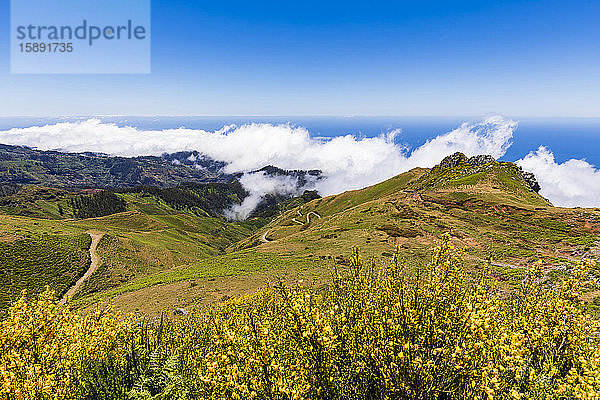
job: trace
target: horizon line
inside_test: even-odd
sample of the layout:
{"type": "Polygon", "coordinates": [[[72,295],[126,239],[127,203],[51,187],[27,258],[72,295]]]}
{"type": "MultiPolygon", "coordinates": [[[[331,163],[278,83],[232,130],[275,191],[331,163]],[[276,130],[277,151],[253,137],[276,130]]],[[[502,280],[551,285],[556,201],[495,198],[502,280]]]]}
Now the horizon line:
{"type": "Polygon", "coordinates": [[[94,118],[117,117],[164,118],[340,118],[344,119],[363,118],[481,118],[493,115],[499,115],[511,118],[538,119],[600,119],[600,116],[577,116],[563,115],[559,116],[519,115],[511,115],[500,113],[483,113],[485,114],[468,115],[407,115],[363,114],[344,115],[342,114],[287,114],[83,114],[61,115],[0,115],[0,118],[53,118],[57,119],[66,118],[94,118]]]}

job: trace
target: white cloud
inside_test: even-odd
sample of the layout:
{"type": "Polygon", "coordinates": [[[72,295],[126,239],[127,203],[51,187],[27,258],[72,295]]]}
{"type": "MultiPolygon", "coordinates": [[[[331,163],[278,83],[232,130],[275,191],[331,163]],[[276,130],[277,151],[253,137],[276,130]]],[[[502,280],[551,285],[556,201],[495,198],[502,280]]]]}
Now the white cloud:
{"type": "Polygon", "coordinates": [[[260,172],[246,173],[240,178],[240,182],[245,189],[250,193],[241,204],[235,205],[230,209],[225,211],[225,216],[230,219],[245,220],[250,214],[259,204],[266,194],[293,195],[297,195],[302,194],[305,189],[314,189],[315,179],[309,179],[304,186],[298,188],[298,178],[291,176],[272,176],[268,175],[263,171],[260,172]]]}
{"type": "MultiPolygon", "coordinates": [[[[57,150],[73,152],[92,151],[124,156],[159,155],[165,152],[191,151],[196,150],[214,159],[226,162],[225,172],[247,172],[271,165],[286,169],[321,169],[326,178],[312,183],[323,196],[374,184],[418,166],[430,167],[438,163],[443,157],[459,150],[467,155],[489,154],[497,158],[502,157],[510,145],[517,122],[498,116],[489,116],[480,121],[464,123],[450,132],[440,135],[411,151],[404,146],[395,143],[401,132],[396,130],[371,138],[360,138],[350,135],[327,138],[311,138],[306,128],[288,125],[254,124],[239,126],[226,126],[214,132],[193,129],[141,130],[134,127],[121,127],[95,119],[0,131],[0,143],[28,146],[44,150],[57,150]]],[[[541,186],[541,194],[558,206],[600,206],[600,171],[586,161],[573,159],[560,164],[556,162],[551,151],[543,146],[517,162],[523,169],[534,173],[541,186]]],[[[299,192],[295,178],[271,177],[260,174],[244,174],[241,182],[251,194],[241,206],[229,212],[242,216],[248,213],[266,193],[295,193],[299,192]]]]}
{"type": "Polygon", "coordinates": [[[427,141],[426,143],[413,151],[410,158],[412,162],[419,166],[431,166],[437,164],[446,155],[459,151],[468,156],[484,154],[490,155],[497,159],[503,156],[512,143],[513,132],[517,128],[518,122],[506,119],[500,116],[490,116],[479,122],[465,122],[456,129],[452,131],[427,141]]]}
{"type": "Polygon", "coordinates": [[[321,169],[328,178],[319,182],[319,191],[325,195],[362,187],[376,183],[417,166],[428,167],[433,166],[445,156],[455,151],[461,151],[469,155],[485,153],[498,157],[503,155],[517,123],[498,116],[491,116],[479,122],[469,122],[448,133],[439,136],[416,149],[410,155],[405,147],[394,143],[398,130],[372,138],[357,138],[351,135],[339,136],[328,140],[311,138],[307,129],[289,125],[249,124],[238,127],[228,126],[213,132],[192,129],[142,130],[132,127],[120,127],[114,124],[103,123],[98,119],[0,131],[0,143],[31,146],[43,150],[51,149],[71,152],[92,151],[124,156],[153,155],[188,150],[196,150],[214,159],[227,162],[226,173],[255,170],[267,165],[273,165],[286,169],[321,169]]]}
{"type": "MultiPolygon", "coordinates": [[[[120,127],[114,124],[103,123],[98,119],[0,131],[0,143],[22,145],[43,149],[54,149],[73,152],[90,151],[126,156],[149,155],[196,150],[214,159],[226,162],[225,172],[247,172],[271,165],[286,169],[321,169],[325,178],[314,183],[321,195],[328,195],[372,185],[415,167],[432,167],[448,154],[459,151],[468,155],[489,154],[497,158],[502,157],[510,145],[517,122],[498,116],[488,116],[480,121],[466,122],[450,132],[440,135],[411,151],[404,146],[395,143],[400,131],[396,130],[373,138],[358,138],[352,135],[339,136],[330,139],[312,138],[305,128],[288,125],[254,124],[239,126],[226,126],[214,132],[191,129],[141,130],[134,127],[120,127]]],[[[532,153],[518,162],[524,169],[535,173],[541,185],[543,194],[557,205],[597,205],[600,191],[599,172],[583,160],[572,160],[556,165],[550,151],[540,148],[536,153],[532,153]]],[[[260,174],[244,174],[242,184],[251,194],[242,205],[230,211],[231,215],[246,215],[266,193],[291,193],[297,190],[295,178],[292,182],[280,177],[274,178],[260,174]]]]}
{"type": "Polygon", "coordinates": [[[570,207],[600,207],[600,171],[584,160],[574,159],[567,160],[563,163],[557,163],[551,150],[541,145],[535,152],[531,152],[522,159],[515,162],[525,170],[534,173],[541,187],[540,193],[551,201],[555,206],[570,207]]]}

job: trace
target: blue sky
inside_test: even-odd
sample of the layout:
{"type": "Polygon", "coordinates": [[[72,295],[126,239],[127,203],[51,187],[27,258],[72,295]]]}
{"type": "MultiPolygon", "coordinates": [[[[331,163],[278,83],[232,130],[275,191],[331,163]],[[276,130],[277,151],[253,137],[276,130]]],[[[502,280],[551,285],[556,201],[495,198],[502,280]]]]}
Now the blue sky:
{"type": "Polygon", "coordinates": [[[9,53],[9,1],[0,1],[0,78],[0,115],[88,115],[111,114],[144,115],[331,115],[466,116],[496,113],[512,116],[600,116],[600,1],[450,1],[378,2],[369,1],[219,2],[152,0],[152,73],[144,75],[11,75],[9,53]]]}

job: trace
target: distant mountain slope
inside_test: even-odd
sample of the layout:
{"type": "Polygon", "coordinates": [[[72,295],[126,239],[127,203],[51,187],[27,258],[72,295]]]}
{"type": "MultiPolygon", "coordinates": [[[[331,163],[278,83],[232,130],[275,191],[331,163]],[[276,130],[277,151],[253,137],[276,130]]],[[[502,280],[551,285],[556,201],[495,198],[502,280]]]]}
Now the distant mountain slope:
{"type": "Polygon", "coordinates": [[[252,220],[240,222],[232,222],[191,209],[174,208],[157,196],[144,192],[132,192],[117,195],[127,202],[127,211],[95,218],[73,219],[67,203],[75,194],[58,189],[25,186],[20,192],[23,215],[6,215],[6,206],[0,206],[0,285],[5,289],[0,297],[0,317],[10,302],[17,299],[21,290],[27,289],[29,294],[40,293],[48,284],[60,298],[66,291],[89,267],[88,249],[91,237],[84,232],[92,230],[104,233],[97,250],[101,260],[99,268],[83,286],[82,290],[77,296],[93,293],[115,287],[133,279],[183,265],[189,265],[210,257],[223,254],[228,246],[250,235],[264,222],[252,220]],[[59,205],[63,205],[64,217],[59,214],[59,205]]]}
{"type": "MultiPolygon", "coordinates": [[[[60,197],[69,197],[68,193],[56,189],[78,190],[103,188],[123,192],[144,192],[158,196],[175,208],[199,208],[211,216],[223,215],[224,210],[242,202],[249,194],[239,181],[245,173],[228,174],[223,172],[226,163],[212,159],[196,151],[184,151],[157,157],[152,156],[138,157],[114,157],[103,154],[89,153],[64,153],[56,151],[42,151],[23,147],[0,144],[0,210],[12,214],[34,216],[49,216],[59,218],[65,215],[50,207],[40,207],[39,200],[54,200],[60,197]],[[37,189],[26,189],[36,185],[37,189]]],[[[263,174],[271,178],[286,177],[296,180],[296,190],[284,193],[264,193],[254,215],[271,216],[279,203],[287,201],[302,193],[305,185],[323,178],[320,170],[286,170],[269,165],[247,174],[263,174]]]]}
{"type": "Polygon", "coordinates": [[[371,187],[314,200],[285,212],[254,235],[238,244],[239,248],[258,246],[263,251],[277,252],[300,251],[322,258],[343,262],[347,249],[356,245],[362,248],[365,255],[378,258],[392,254],[397,246],[408,262],[427,259],[428,249],[444,232],[453,231],[458,244],[470,248],[467,258],[472,265],[479,265],[490,256],[496,260],[495,272],[502,280],[523,273],[519,266],[541,258],[555,267],[572,258],[589,252],[596,244],[600,230],[600,212],[593,210],[556,208],[536,192],[535,178],[525,173],[512,163],[498,162],[490,157],[467,158],[458,152],[431,169],[417,168],[371,187]]]}
{"type": "MultiPolygon", "coordinates": [[[[260,169],[250,172],[251,174],[258,173],[263,173],[266,175],[273,177],[283,176],[295,178],[297,179],[297,186],[300,187],[304,186],[310,181],[315,181],[323,178],[322,171],[315,169],[306,171],[302,170],[287,170],[270,165],[268,165],[260,169]]],[[[240,178],[244,173],[238,173],[233,176],[240,178]]]]}
{"type": "MultiPolygon", "coordinates": [[[[84,247],[45,258],[43,251],[62,239],[77,242],[89,230],[103,231],[104,235],[96,250],[103,263],[84,285],[75,304],[90,305],[107,296],[112,297],[115,305],[126,311],[144,310],[159,313],[166,307],[188,306],[203,298],[217,300],[226,295],[245,293],[263,286],[265,280],[272,277],[294,279],[301,275],[319,282],[330,267],[347,265],[349,251],[354,246],[361,247],[363,256],[380,262],[393,254],[396,248],[409,268],[421,266],[429,259],[432,245],[446,232],[453,231],[455,245],[466,248],[466,263],[473,268],[480,268],[488,257],[493,257],[491,274],[508,286],[522,278],[527,264],[541,258],[553,274],[560,274],[564,266],[580,256],[599,254],[600,210],[555,208],[538,193],[535,178],[511,163],[499,162],[487,156],[467,157],[459,153],[446,158],[434,169],[417,168],[370,187],[321,198],[312,190],[294,198],[275,195],[267,196],[247,221],[227,221],[221,210],[243,201],[247,191],[235,178],[227,183],[196,183],[174,184],[169,187],[143,186],[123,187],[114,193],[126,201],[126,211],[96,218],[75,219],[69,204],[73,196],[100,193],[97,189],[76,191],[28,185],[0,184],[0,240],[7,254],[19,255],[4,273],[8,278],[23,280],[21,287],[40,290],[39,273],[49,273],[50,283],[61,292],[85,269],[85,260],[66,263],[80,253],[85,257],[84,247]]],[[[202,158],[199,154],[185,152],[162,158],[167,164],[161,173],[186,162],[189,170],[202,158]]],[[[286,171],[271,166],[251,173],[319,180],[320,172],[286,171]]],[[[58,163],[87,163],[86,155],[57,155],[58,163]]],[[[40,164],[33,158],[41,154],[25,156],[24,169],[34,171],[40,164]]],[[[97,166],[111,157],[90,155],[91,165],[97,166]]],[[[68,171],[58,178],[67,183],[68,171]]],[[[18,292],[12,291],[5,301],[13,299],[18,292]]],[[[10,151],[31,151],[18,148],[10,151]]]]}
{"type": "Polygon", "coordinates": [[[43,151],[22,147],[0,144],[0,183],[25,184],[35,184],[54,187],[112,187],[117,188],[144,185],[162,187],[169,187],[185,182],[219,182],[228,181],[231,177],[221,172],[222,163],[204,158],[200,161],[184,163],[180,162],[177,157],[192,157],[188,153],[161,157],[147,156],[130,158],[91,153],[65,153],[54,151],[43,151]]]}

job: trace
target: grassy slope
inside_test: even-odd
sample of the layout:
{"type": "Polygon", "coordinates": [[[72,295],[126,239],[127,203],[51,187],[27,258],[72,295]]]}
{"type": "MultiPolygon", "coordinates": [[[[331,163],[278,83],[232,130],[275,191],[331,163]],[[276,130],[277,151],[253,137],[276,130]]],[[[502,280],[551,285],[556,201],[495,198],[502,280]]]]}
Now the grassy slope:
{"type": "Polygon", "coordinates": [[[91,260],[88,251],[91,240],[87,234],[49,234],[34,230],[21,229],[17,232],[11,233],[4,232],[0,234],[0,285],[3,289],[0,293],[0,314],[14,301],[19,297],[21,291],[26,290],[28,294],[40,293],[46,285],[52,286],[60,297],[87,269],[91,260]]]}
{"type": "MultiPolygon", "coordinates": [[[[397,247],[409,266],[423,265],[429,257],[431,246],[443,233],[452,230],[456,237],[456,243],[467,248],[467,261],[473,266],[480,266],[489,255],[496,261],[492,272],[501,280],[519,279],[523,272],[522,266],[541,258],[548,264],[557,266],[594,249],[600,227],[600,212],[596,210],[555,208],[539,195],[528,191],[514,167],[507,163],[495,163],[475,169],[415,169],[374,186],[308,202],[295,207],[293,202],[267,226],[257,231],[255,221],[228,223],[219,218],[211,218],[173,209],[154,197],[137,194],[125,195],[130,211],[106,217],[76,221],[72,220],[54,221],[29,218],[21,220],[20,225],[38,231],[76,235],[92,228],[106,233],[97,249],[103,264],[84,285],[76,304],[89,305],[108,297],[121,309],[159,312],[163,309],[189,305],[212,290],[237,293],[258,288],[270,277],[283,276],[292,279],[303,276],[319,279],[325,269],[337,264],[344,264],[352,246],[361,246],[364,255],[379,260],[387,258],[397,247]],[[265,233],[269,243],[262,243],[260,239],[265,233]]],[[[55,210],[56,204],[50,202],[41,209],[55,210]]]]}
{"type": "Polygon", "coordinates": [[[264,270],[286,269],[292,264],[302,268],[315,263],[304,258],[259,253],[253,250],[222,256],[231,245],[249,236],[264,223],[264,217],[237,223],[227,222],[221,218],[211,217],[197,211],[176,210],[154,196],[136,193],[122,195],[128,203],[128,211],[103,217],[76,220],[62,217],[58,212],[60,203],[65,213],[69,214],[68,200],[73,194],[62,190],[31,186],[22,189],[18,194],[4,197],[0,218],[0,245],[4,246],[6,260],[2,260],[2,271],[11,289],[1,301],[0,310],[17,297],[21,289],[26,288],[33,293],[40,292],[47,283],[56,290],[59,297],[86,270],[89,263],[87,249],[89,242],[88,229],[105,233],[97,249],[102,265],[85,283],[76,297],[86,304],[102,295],[113,295],[161,283],[196,278],[205,278],[236,275],[264,270]],[[83,260],[74,260],[71,248],[61,250],[70,243],[76,243],[83,260]],[[41,256],[20,257],[21,253],[41,256]],[[51,252],[53,257],[42,257],[51,252]],[[16,280],[24,284],[12,284],[16,280]],[[37,279],[45,276],[49,279],[37,279]]]}
{"type": "Polygon", "coordinates": [[[252,233],[252,221],[245,223],[228,223],[219,218],[204,217],[171,208],[154,197],[137,194],[125,195],[129,210],[125,212],[108,216],[81,220],[59,219],[58,206],[69,195],[62,193],[55,194],[54,189],[26,188],[16,211],[25,215],[0,215],[0,265],[3,287],[10,287],[0,298],[0,310],[17,297],[23,288],[33,293],[41,292],[46,284],[54,288],[59,296],[83,274],[89,265],[89,237],[85,232],[89,230],[97,230],[105,233],[97,249],[102,262],[99,270],[85,283],[79,296],[106,290],[135,279],[183,265],[191,265],[203,259],[221,254],[226,247],[252,233]],[[40,196],[40,192],[52,192],[52,198],[46,195],[40,196]]]}
{"type": "MultiPolygon", "coordinates": [[[[184,281],[204,280],[230,276],[247,275],[265,271],[285,273],[289,268],[301,271],[318,268],[318,259],[298,252],[275,254],[257,249],[251,249],[225,252],[231,245],[251,235],[255,229],[253,220],[240,223],[226,222],[219,218],[201,217],[174,210],[150,196],[135,196],[127,198],[131,205],[138,210],[92,220],[88,219],[76,222],[88,228],[95,227],[109,233],[103,237],[97,250],[104,264],[84,285],[78,304],[87,305],[106,298],[152,286],[184,281]],[[120,221],[127,214],[128,221],[120,221]]],[[[145,304],[139,304],[143,310],[145,304]]]]}
{"type": "MultiPolygon", "coordinates": [[[[408,267],[419,266],[427,263],[433,243],[445,232],[453,230],[457,245],[467,248],[467,262],[478,269],[489,256],[493,258],[492,274],[509,286],[523,275],[525,265],[539,259],[556,268],[594,249],[600,230],[600,211],[593,209],[573,209],[555,208],[545,199],[527,189],[514,165],[507,163],[496,163],[473,169],[458,168],[439,170],[415,169],[374,186],[314,200],[283,212],[270,223],[251,236],[230,247],[229,254],[150,276],[117,288],[110,293],[119,307],[133,301],[140,310],[145,310],[144,301],[158,295],[166,307],[189,304],[193,297],[207,294],[175,282],[205,283],[214,277],[241,274],[259,275],[263,278],[252,287],[244,286],[245,290],[257,289],[268,279],[285,271],[291,274],[316,270],[345,264],[351,247],[359,245],[366,257],[373,257],[378,263],[386,259],[398,248],[408,267]],[[178,298],[177,302],[169,302],[168,293],[178,298]],[[260,239],[265,234],[270,243],[262,243],[260,239]],[[125,295],[129,290],[139,295],[125,295]]],[[[226,285],[244,284],[224,280],[210,281],[208,286],[232,289],[226,285]]],[[[316,271],[313,276],[324,276],[316,271]]]]}
{"type": "Polygon", "coordinates": [[[32,185],[22,187],[18,193],[7,196],[0,197],[0,214],[25,216],[49,219],[60,219],[64,217],[59,214],[59,204],[64,210],[68,210],[68,199],[74,195],[67,191],[61,189],[41,187],[32,185]]]}
{"type": "Polygon", "coordinates": [[[250,238],[240,243],[240,247],[256,246],[257,239],[267,230],[270,243],[259,245],[259,249],[276,253],[287,252],[293,249],[327,259],[333,258],[341,262],[351,246],[358,245],[368,257],[380,259],[390,255],[398,247],[408,263],[421,264],[431,245],[442,233],[452,230],[457,238],[457,243],[468,248],[467,258],[472,265],[477,265],[490,256],[496,261],[494,268],[499,280],[514,277],[524,272],[519,267],[541,258],[548,265],[558,265],[587,252],[595,246],[600,230],[600,214],[598,210],[555,208],[542,197],[527,190],[512,164],[497,163],[474,171],[438,171],[414,170],[368,188],[312,201],[304,206],[288,211],[250,238]],[[319,214],[321,219],[311,217],[310,223],[306,223],[306,215],[311,212],[319,214]]]}

